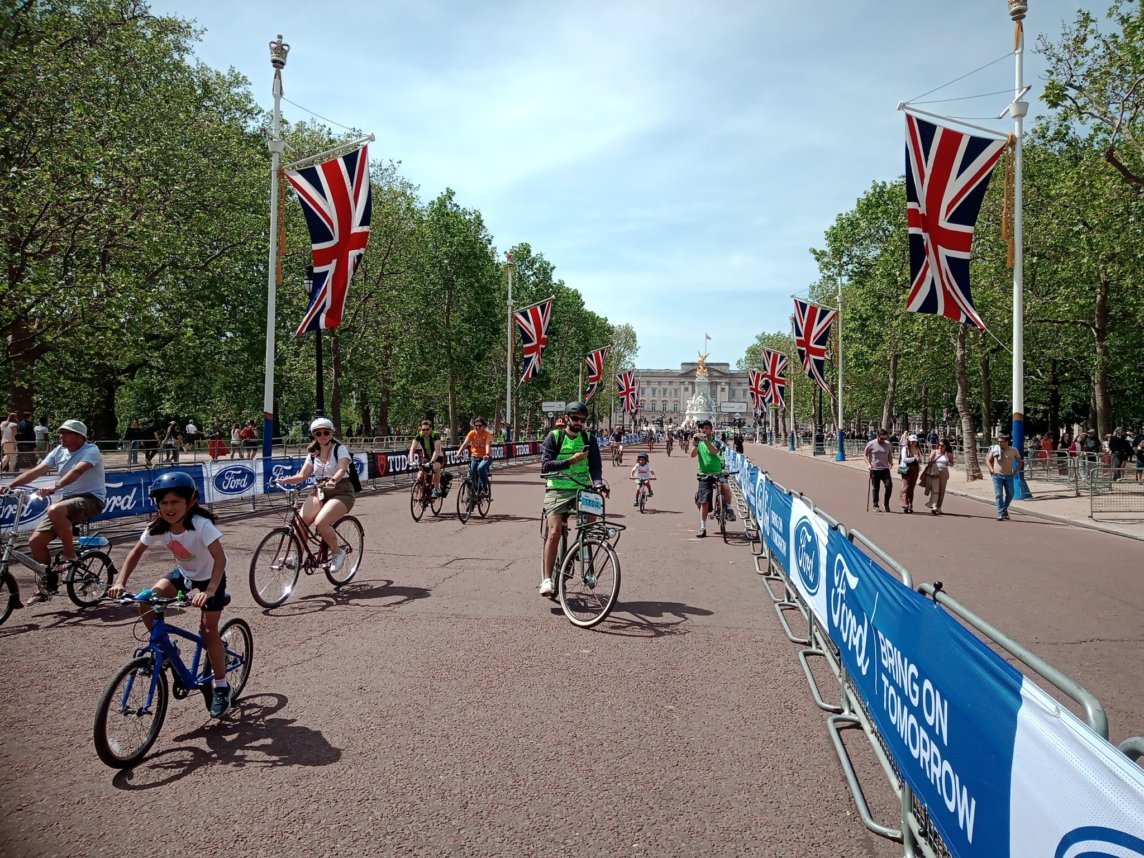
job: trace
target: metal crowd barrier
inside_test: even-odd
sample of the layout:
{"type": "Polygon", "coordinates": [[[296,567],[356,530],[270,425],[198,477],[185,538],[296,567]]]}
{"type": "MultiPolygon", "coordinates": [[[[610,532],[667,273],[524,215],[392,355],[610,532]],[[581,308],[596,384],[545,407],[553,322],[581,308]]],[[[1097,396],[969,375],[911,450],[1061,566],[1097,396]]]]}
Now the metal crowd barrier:
{"type": "Polygon", "coordinates": [[[1144,482],[1135,479],[1140,472],[1136,471],[1133,462],[1129,462],[1126,466],[1118,469],[1103,464],[1089,469],[1087,487],[1090,499],[1090,510],[1089,517],[1094,519],[1100,514],[1115,516],[1119,514],[1144,514],[1144,482]]]}
{"type": "MultiPolygon", "coordinates": [[[[920,854],[932,858],[952,854],[922,804],[903,777],[872,720],[858,690],[850,679],[837,647],[777,561],[767,550],[762,523],[756,521],[737,481],[732,483],[740,510],[745,512],[746,533],[751,543],[756,571],[761,577],[785,634],[791,642],[800,646],[798,654],[814,703],[827,714],[826,725],[863,825],[873,833],[903,844],[903,855],[909,858],[920,854]],[[896,799],[901,812],[895,826],[877,821],[874,816],[842,734],[846,728],[860,728],[896,799]],[[839,686],[833,693],[824,693],[812,669],[810,659],[822,660],[839,686]],[[788,620],[792,615],[800,625],[796,631],[788,620]]],[[[1101,736],[1108,739],[1108,720],[1101,702],[1081,685],[957,602],[943,590],[940,582],[915,585],[909,571],[860,532],[848,529],[802,493],[793,492],[767,475],[767,480],[786,495],[799,498],[825,523],[900,578],[903,584],[933,599],[988,642],[994,644],[1077,703],[1086,722],[1101,736]]],[[[1133,737],[1120,744],[1120,750],[1134,761],[1144,757],[1144,737],[1133,737]]]]}

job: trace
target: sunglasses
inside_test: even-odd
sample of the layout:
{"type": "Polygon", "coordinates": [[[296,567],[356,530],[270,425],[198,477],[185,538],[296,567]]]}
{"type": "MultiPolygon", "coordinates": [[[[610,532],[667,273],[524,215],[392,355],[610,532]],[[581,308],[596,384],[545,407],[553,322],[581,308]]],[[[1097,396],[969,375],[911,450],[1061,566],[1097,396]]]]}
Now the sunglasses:
{"type": "Polygon", "coordinates": [[[421,431],[431,431],[432,427],[430,426],[422,426],[420,427],[421,431]]]}
{"type": "Polygon", "coordinates": [[[483,428],[487,425],[484,423],[478,423],[474,424],[476,428],[483,428]]]}
{"type": "Polygon", "coordinates": [[[312,434],[316,437],[330,436],[333,433],[329,430],[323,429],[314,430],[312,434]]]}
{"type": "Polygon", "coordinates": [[[583,423],[586,418],[582,416],[576,415],[569,415],[564,418],[568,421],[578,423],[583,423]]]}

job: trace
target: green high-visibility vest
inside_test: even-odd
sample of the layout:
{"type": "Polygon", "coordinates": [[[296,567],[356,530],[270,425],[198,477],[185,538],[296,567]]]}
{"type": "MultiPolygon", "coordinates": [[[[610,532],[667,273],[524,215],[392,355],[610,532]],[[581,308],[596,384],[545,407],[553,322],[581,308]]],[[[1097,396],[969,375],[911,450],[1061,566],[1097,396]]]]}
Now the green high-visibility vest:
{"type": "MultiPolygon", "coordinates": [[[[575,490],[590,484],[588,458],[574,464],[564,471],[559,472],[560,475],[549,478],[547,484],[549,489],[558,489],[575,490]],[[566,478],[565,474],[575,476],[579,482],[566,478]]],[[[559,451],[556,459],[560,461],[567,460],[587,446],[588,434],[582,430],[574,439],[562,431],[557,431],[557,440],[560,444],[559,451]]]]}

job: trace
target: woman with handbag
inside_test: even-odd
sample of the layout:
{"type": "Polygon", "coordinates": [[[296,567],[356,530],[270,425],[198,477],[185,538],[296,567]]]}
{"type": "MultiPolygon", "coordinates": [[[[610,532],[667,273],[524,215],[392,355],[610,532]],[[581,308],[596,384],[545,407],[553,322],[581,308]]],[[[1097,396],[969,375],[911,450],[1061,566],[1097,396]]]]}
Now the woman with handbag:
{"type": "Polygon", "coordinates": [[[897,470],[902,477],[902,485],[900,493],[900,504],[904,513],[913,513],[913,507],[914,493],[920,470],[921,452],[917,434],[910,434],[906,444],[900,448],[899,464],[897,470]]]}
{"type": "Polygon", "coordinates": [[[926,506],[931,507],[931,515],[941,515],[946,486],[949,478],[949,468],[955,464],[954,452],[947,441],[943,439],[938,444],[937,448],[931,452],[927,463],[926,474],[928,481],[928,492],[931,496],[931,500],[926,502],[926,506]]]}

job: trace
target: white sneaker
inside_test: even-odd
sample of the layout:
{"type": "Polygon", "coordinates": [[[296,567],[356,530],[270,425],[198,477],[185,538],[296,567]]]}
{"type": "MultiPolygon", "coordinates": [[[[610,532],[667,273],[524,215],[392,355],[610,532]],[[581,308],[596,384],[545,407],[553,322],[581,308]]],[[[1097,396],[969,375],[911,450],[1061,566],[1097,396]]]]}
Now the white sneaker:
{"type": "Polygon", "coordinates": [[[555,591],[554,584],[550,578],[544,578],[539,586],[539,595],[546,597],[551,597],[555,591]]]}
{"type": "Polygon", "coordinates": [[[333,555],[329,563],[330,571],[335,574],[339,573],[344,565],[346,558],[346,551],[340,551],[333,555]]]}

